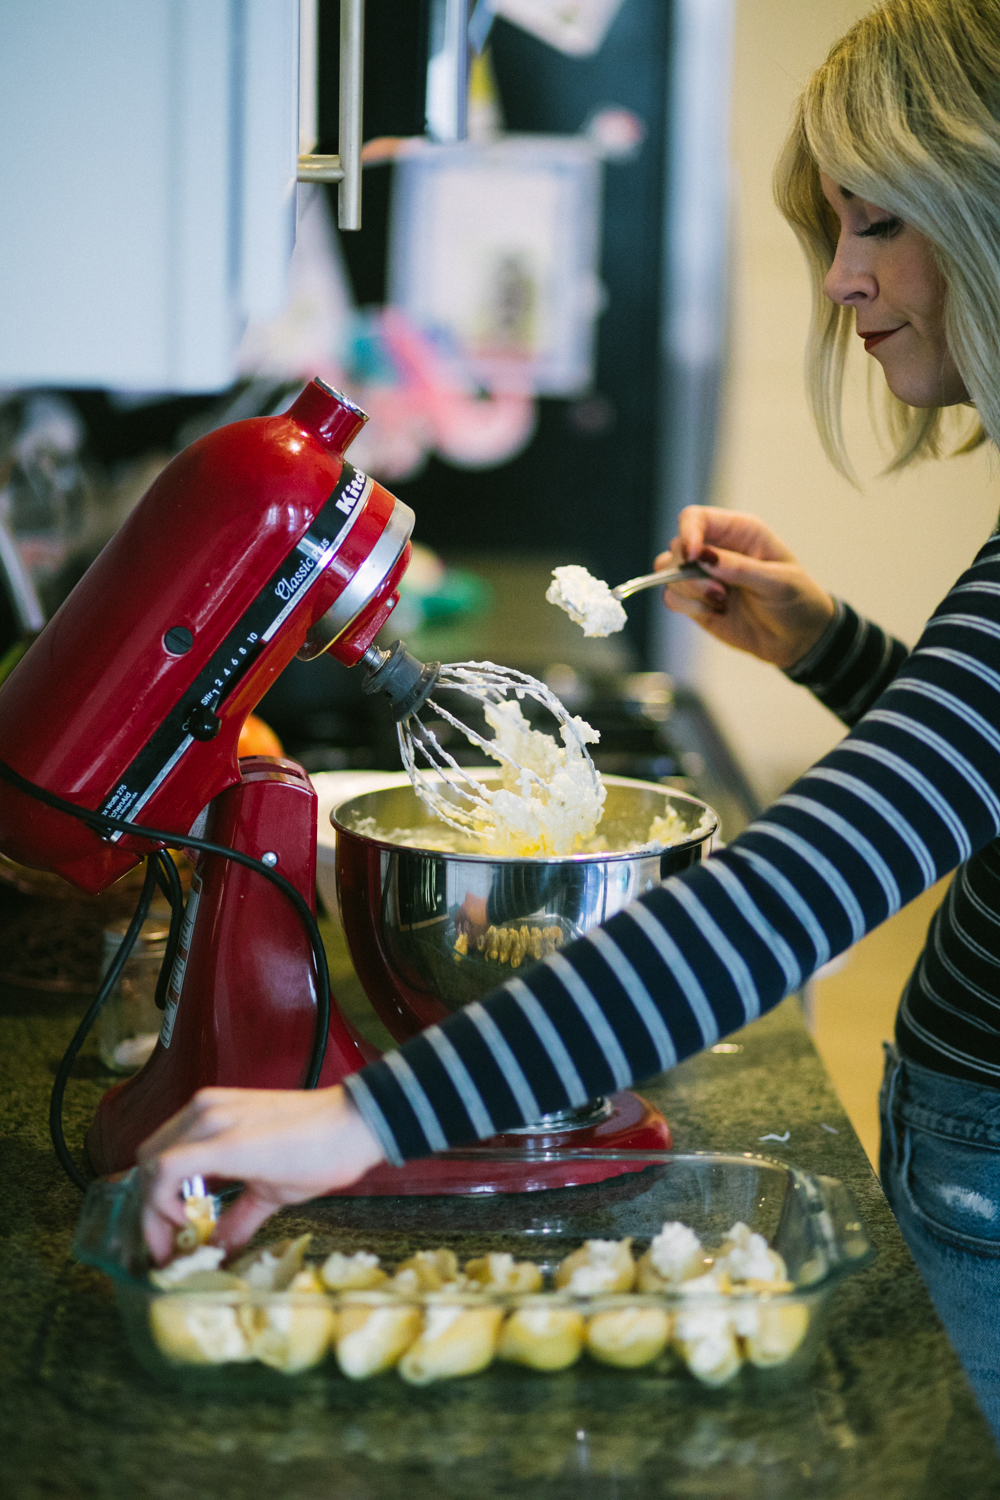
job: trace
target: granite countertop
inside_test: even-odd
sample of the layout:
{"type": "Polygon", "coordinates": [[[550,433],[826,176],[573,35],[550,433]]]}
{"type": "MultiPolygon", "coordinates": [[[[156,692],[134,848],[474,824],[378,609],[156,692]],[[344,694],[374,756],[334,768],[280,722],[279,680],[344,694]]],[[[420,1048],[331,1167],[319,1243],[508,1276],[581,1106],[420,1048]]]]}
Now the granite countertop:
{"type": "MultiPolygon", "coordinates": [[[[0,1109],[3,1117],[0,1270],[5,1329],[0,1344],[0,1493],[12,1500],[146,1497],[157,1500],[372,1500],[524,1497],[528,1500],[787,1500],[949,1500],[1000,1495],[1000,1461],[871,1170],[813,1049],[794,1000],[730,1039],[730,1050],[706,1053],[642,1088],[671,1121],[678,1149],[764,1152],[807,1170],[835,1175],[848,1183],[878,1253],[875,1263],[833,1292],[825,1345],[811,1377],[780,1396],[738,1387],[712,1393],[684,1380],[585,1371],[484,1383],[472,1379],[415,1391],[390,1378],[356,1387],[334,1374],[315,1376],[280,1399],[240,1401],[186,1397],[161,1389],[131,1359],[107,1279],[72,1261],[69,1248],[81,1198],[55,1162],[47,1134],[47,1100],[55,1068],[84,1008],[82,998],[0,986],[0,1109]]],[[[94,1105],[111,1080],[90,1048],[81,1057],[66,1100],[67,1138],[81,1143],[94,1105]]],[[[340,950],[333,946],[335,985],[355,1012],[360,1001],[340,950]]],[[[10,908],[0,903],[0,948],[12,930],[10,908]]]]}

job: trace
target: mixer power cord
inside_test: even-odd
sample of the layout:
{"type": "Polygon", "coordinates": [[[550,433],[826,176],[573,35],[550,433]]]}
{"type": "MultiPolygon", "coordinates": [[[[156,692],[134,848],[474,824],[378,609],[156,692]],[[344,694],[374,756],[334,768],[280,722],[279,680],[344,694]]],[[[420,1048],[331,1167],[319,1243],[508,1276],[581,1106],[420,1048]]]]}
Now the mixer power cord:
{"type": "Polygon", "coordinates": [[[157,856],[158,867],[157,882],[171,909],[171,915],[164,958],[159,972],[154,999],[158,1010],[165,1010],[167,990],[174,965],[183,921],[184,905],[184,895],[177,867],[167,853],[160,851],[157,856]]]}
{"type": "MultiPolygon", "coordinates": [[[[84,808],[32,783],[0,759],[0,778],[18,791],[62,813],[72,816],[106,838],[118,832],[169,848],[186,849],[221,856],[258,873],[282,891],[295,908],[309,936],[316,972],[316,1027],[303,1089],[316,1089],[324,1063],[331,1012],[330,978],[326,953],[316,919],[302,895],[283,875],[249,854],[195,836],[154,829],[84,808]]],[[[171,922],[166,952],[157,983],[156,1002],[162,1009],[174,960],[183,912],[183,898],[179,876],[172,859],[160,848],[147,857],[147,867],[140,897],[121,945],[57,1070],[50,1101],[50,1132],[58,1160],[74,1184],[84,1193],[90,1184],[75,1163],[66,1144],[62,1122],[65,1088],[75,1060],[122,970],[149,911],[156,885],[160,885],[171,905],[171,922]]]]}

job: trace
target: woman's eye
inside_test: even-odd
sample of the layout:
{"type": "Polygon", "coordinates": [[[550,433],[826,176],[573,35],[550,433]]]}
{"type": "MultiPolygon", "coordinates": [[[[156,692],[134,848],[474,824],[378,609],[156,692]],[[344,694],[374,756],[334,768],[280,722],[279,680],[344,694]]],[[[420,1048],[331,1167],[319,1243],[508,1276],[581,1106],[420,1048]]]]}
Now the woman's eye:
{"type": "Polygon", "coordinates": [[[890,217],[870,224],[866,229],[857,232],[857,237],[866,238],[877,238],[888,239],[893,237],[902,228],[902,221],[896,217],[890,217]]]}

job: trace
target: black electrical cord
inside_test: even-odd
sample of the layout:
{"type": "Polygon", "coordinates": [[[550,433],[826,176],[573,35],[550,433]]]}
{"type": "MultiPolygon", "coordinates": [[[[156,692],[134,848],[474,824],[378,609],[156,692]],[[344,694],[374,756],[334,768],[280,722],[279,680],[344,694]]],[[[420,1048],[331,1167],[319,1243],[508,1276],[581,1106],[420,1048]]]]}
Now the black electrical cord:
{"type": "Polygon", "coordinates": [[[59,1065],[51,1092],[49,1116],[50,1134],[57,1157],[67,1174],[77,1187],[86,1192],[89,1184],[74,1162],[66,1144],[62,1122],[63,1101],[66,1085],[77,1056],[109,994],[118,980],[148,913],[156,885],[158,859],[152,856],[147,859],[146,873],[140,897],[124,937],[95,997],[72,1039],[59,1065]]]}
{"type": "Polygon", "coordinates": [[[184,900],[180,877],[173,859],[163,850],[157,856],[159,867],[157,883],[170,904],[171,916],[164,958],[159,972],[154,999],[158,1009],[165,1010],[167,989],[174,966],[184,912],[184,900]]]}
{"type": "MultiPolygon", "coordinates": [[[[309,906],[294,885],[275,870],[249,854],[191,835],[159,830],[112,817],[71,802],[34,784],[0,759],[0,778],[27,796],[83,822],[104,838],[118,832],[159,844],[221,856],[261,874],[286,895],[298,913],[310,939],[316,969],[317,1009],[315,1033],[303,1089],[313,1089],[317,1086],[325,1057],[331,1010],[330,979],[326,953],[316,920],[309,906]]],[[[164,872],[158,853],[150,858],[140,899],[119,951],[58,1070],[50,1107],[50,1125],[57,1156],[73,1182],[85,1192],[88,1185],[71,1159],[64,1141],[61,1122],[62,1097],[72,1064],[131,950],[134,940],[146,917],[158,879],[163,875],[173,891],[172,878],[164,872]]],[[[177,908],[172,901],[171,935],[177,908]]]]}

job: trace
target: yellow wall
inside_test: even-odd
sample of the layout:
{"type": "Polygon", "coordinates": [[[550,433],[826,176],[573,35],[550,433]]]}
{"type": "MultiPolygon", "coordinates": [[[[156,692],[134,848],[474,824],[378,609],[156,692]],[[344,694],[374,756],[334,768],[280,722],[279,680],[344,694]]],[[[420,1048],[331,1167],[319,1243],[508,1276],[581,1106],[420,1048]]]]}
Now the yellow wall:
{"type": "Polygon", "coordinates": [[[878,1097],[884,1062],[882,1042],[893,1038],[896,1008],[923,944],[930,921],[950,883],[946,878],[866,937],[847,954],[841,967],[825,977],[815,979],[810,987],[807,1014],[817,1048],[874,1169],[878,1169],[879,1133],[878,1097]]]}
{"type": "MultiPolygon", "coordinates": [[[[860,495],[830,469],[813,430],[803,394],[802,354],[809,316],[809,294],[801,252],[771,201],[770,176],[797,90],[837,37],[869,6],[840,0],[737,0],[734,108],[735,199],[733,344],[715,503],[762,515],[787,541],[819,580],[911,643],[946,589],[995,525],[1000,499],[995,462],[983,450],[962,459],[923,464],[898,479],[877,479],[880,455],[869,433],[863,349],[857,350],[858,377],[848,402],[848,428],[865,488],[860,495]]],[[[694,674],[761,793],[769,799],[834,743],[840,731],[830,715],[773,669],[728,650],[697,632],[694,674]]]]}

